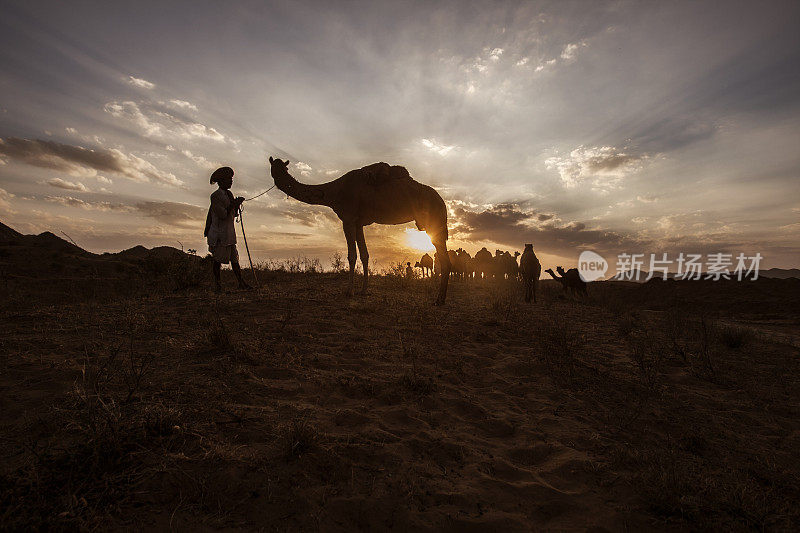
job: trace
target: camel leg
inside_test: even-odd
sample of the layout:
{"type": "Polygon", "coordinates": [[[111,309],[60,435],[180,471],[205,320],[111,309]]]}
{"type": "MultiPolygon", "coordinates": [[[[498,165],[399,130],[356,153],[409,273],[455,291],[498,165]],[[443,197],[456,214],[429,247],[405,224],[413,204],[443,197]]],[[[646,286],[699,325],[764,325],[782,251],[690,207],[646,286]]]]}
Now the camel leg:
{"type": "Polygon", "coordinates": [[[439,291],[434,305],[443,305],[445,302],[449,277],[451,266],[447,252],[446,241],[437,237],[433,243],[440,257],[441,277],[439,291]]]}
{"type": "Polygon", "coordinates": [[[354,292],[355,269],[355,265],[357,257],[356,252],[356,226],[344,222],[343,227],[348,247],[349,277],[349,287],[347,291],[347,296],[352,296],[354,292]]]}
{"type": "Polygon", "coordinates": [[[367,293],[369,272],[368,264],[369,256],[365,240],[364,231],[363,226],[358,225],[356,229],[356,240],[358,247],[358,251],[363,267],[363,278],[362,293],[367,293]]]}
{"type": "Polygon", "coordinates": [[[533,292],[533,300],[535,304],[537,302],[536,297],[537,287],[539,282],[538,275],[534,278],[532,282],[533,292]]]}

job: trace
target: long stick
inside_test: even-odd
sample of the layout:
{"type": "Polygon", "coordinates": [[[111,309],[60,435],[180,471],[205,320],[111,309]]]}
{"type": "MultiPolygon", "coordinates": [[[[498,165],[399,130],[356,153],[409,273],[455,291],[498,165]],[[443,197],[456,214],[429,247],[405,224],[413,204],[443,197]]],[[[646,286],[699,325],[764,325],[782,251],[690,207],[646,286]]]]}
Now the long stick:
{"type": "Polygon", "coordinates": [[[247,242],[246,236],[243,223],[243,213],[241,209],[239,212],[239,219],[246,248],[250,265],[255,281],[256,285],[260,288],[260,284],[255,271],[247,242]]]}

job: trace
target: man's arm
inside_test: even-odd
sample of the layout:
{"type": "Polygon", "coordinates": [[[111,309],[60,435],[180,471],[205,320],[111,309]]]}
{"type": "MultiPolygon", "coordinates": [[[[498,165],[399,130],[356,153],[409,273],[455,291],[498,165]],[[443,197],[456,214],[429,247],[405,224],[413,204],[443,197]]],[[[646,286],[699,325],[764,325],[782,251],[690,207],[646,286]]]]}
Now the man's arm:
{"type": "Polygon", "coordinates": [[[212,195],[211,205],[211,209],[220,220],[224,220],[231,216],[232,213],[235,213],[238,208],[244,200],[244,197],[235,198],[232,202],[228,202],[220,195],[212,195]]]}

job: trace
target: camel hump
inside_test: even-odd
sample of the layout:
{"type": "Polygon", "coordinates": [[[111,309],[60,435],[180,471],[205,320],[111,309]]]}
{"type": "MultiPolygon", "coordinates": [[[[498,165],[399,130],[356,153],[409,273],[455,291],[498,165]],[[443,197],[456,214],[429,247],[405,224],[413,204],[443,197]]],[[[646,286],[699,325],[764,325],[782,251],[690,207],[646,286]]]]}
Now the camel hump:
{"type": "Polygon", "coordinates": [[[382,185],[394,181],[403,181],[412,179],[406,168],[402,166],[391,166],[384,162],[380,162],[363,167],[360,170],[367,182],[373,185],[382,185]]]}

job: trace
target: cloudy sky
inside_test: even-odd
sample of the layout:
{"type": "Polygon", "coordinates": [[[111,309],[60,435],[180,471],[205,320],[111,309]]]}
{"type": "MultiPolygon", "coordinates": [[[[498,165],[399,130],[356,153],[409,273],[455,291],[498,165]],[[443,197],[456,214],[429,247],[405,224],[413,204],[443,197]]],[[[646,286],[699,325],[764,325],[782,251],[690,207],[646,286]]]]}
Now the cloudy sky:
{"type": "MultiPolygon", "coordinates": [[[[183,246],[206,252],[201,232],[211,191],[208,176],[219,165],[235,168],[234,194],[252,196],[272,185],[265,162],[270,155],[290,159],[296,179],[319,184],[377,160],[406,166],[414,178],[435,187],[450,206],[451,247],[519,249],[531,241],[546,265],[573,263],[583,248],[603,253],[760,252],[768,268],[800,265],[800,31],[800,4],[793,2],[474,2],[79,2],[0,2],[0,220],[25,233],[64,232],[89,251],[117,251],[137,244],[183,246]]],[[[346,251],[340,224],[329,209],[304,205],[275,190],[246,205],[245,221],[251,248],[258,259],[308,256],[326,261],[334,251],[346,251]]],[[[366,228],[371,255],[381,263],[417,256],[409,226],[366,228]]]]}

